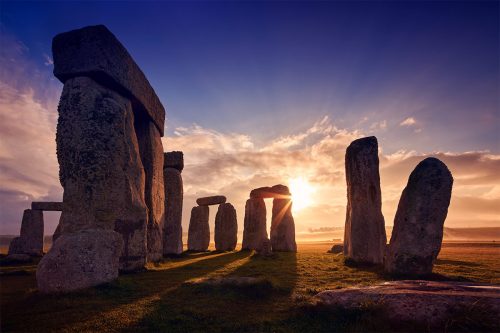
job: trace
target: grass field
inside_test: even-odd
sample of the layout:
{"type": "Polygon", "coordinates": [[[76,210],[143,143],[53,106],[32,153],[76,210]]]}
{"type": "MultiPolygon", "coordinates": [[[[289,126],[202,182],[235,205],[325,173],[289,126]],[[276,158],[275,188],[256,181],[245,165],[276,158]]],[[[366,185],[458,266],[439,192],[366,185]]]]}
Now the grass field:
{"type": "MultiPolygon", "coordinates": [[[[345,265],[343,256],[326,253],[332,244],[299,244],[299,253],[278,253],[269,258],[262,258],[250,252],[202,253],[185,254],[177,258],[168,258],[159,264],[150,266],[146,272],[123,275],[115,282],[73,294],[49,296],[39,294],[36,289],[35,273],[36,265],[1,266],[1,332],[20,331],[40,332],[45,331],[113,331],[136,332],[146,331],[187,332],[249,332],[362,331],[421,330],[426,328],[413,326],[392,327],[377,316],[376,309],[367,308],[356,312],[320,312],[310,311],[309,303],[313,295],[324,290],[381,282],[390,279],[377,267],[354,267],[345,265]],[[258,277],[260,282],[248,287],[210,287],[195,282],[200,279],[224,276],[258,277]]],[[[449,243],[444,245],[434,269],[435,273],[430,279],[469,281],[500,284],[500,246],[493,243],[449,243]]],[[[492,330],[491,326],[480,323],[469,324],[458,321],[449,330],[492,330]]]]}

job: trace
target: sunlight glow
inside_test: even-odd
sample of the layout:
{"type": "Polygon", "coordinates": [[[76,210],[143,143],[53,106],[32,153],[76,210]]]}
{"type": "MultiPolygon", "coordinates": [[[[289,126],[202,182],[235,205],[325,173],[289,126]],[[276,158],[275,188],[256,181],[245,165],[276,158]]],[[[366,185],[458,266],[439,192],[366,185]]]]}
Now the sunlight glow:
{"type": "Polygon", "coordinates": [[[305,179],[300,177],[298,178],[294,178],[289,181],[290,190],[292,194],[292,198],[293,204],[292,209],[294,213],[298,212],[304,208],[310,206],[313,201],[312,195],[315,191],[314,187],[305,179]]]}

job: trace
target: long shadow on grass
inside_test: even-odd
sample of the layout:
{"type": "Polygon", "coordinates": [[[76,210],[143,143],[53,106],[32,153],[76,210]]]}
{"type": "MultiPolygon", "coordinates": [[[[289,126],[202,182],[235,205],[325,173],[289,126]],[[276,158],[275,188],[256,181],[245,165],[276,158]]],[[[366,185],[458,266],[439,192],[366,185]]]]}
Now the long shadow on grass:
{"type": "Polygon", "coordinates": [[[288,310],[292,303],[291,296],[297,282],[297,259],[295,253],[276,253],[271,257],[263,257],[254,255],[250,252],[239,252],[240,256],[247,258],[242,265],[227,273],[210,277],[214,279],[223,279],[230,278],[236,284],[210,285],[202,283],[191,283],[183,284],[174,290],[163,295],[150,312],[135,327],[129,327],[130,331],[198,332],[211,331],[215,332],[262,331],[273,330],[273,323],[286,317],[288,310]],[[250,278],[251,283],[242,285],[238,283],[241,277],[250,278]]]}
{"type": "Polygon", "coordinates": [[[168,294],[170,290],[174,290],[185,281],[205,275],[236,260],[242,259],[250,254],[234,252],[220,254],[213,254],[213,256],[177,267],[120,276],[118,280],[109,284],[79,292],[63,295],[42,295],[32,291],[25,293],[29,286],[19,292],[19,297],[5,306],[6,312],[2,311],[2,331],[50,331],[58,329],[101,330],[101,326],[95,326],[97,322],[105,328],[116,330],[120,328],[122,321],[135,322],[130,319],[139,312],[146,312],[156,307],[154,299],[161,298],[163,294],[168,294]],[[25,318],[31,318],[27,322],[25,318]]]}

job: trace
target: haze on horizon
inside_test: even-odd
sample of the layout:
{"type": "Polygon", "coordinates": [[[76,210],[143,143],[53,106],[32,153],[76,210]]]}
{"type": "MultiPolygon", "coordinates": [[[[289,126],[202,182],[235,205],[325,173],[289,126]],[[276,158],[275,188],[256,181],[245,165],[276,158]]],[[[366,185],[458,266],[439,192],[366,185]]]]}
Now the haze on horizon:
{"type": "MultiPolygon", "coordinates": [[[[42,2],[30,3],[1,1],[0,13],[0,234],[19,234],[22,211],[30,206],[31,201],[60,201],[62,197],[55,146],[56,107],[63,85],[52,76],[51,41],[54,34],[88,25],[105,24],[121,40],[147,76],[167,110],[166,135],[163,139],[164,151],[181,150],[185,156],[183,229],[187,232],[190,210],[198,196],[225,194],[237,210],[240,234],[243,226],[244,205],[251,189],[281,183],[291,186],[294,197],[294,215],[298,238],[306,238],[321,228],[343,227],[345,220],[346,190],[344,167],[345,149],[353,139],[374,134],[378,138],[383,206],[386,226],[392,226],[397,203],[411,171],[426,156],[436,156],[447,164],[455,179],[451,204],[445,227],[500,227],[500,179],[499,14],[499,4],[494,2],[416,2],[222,3],[121,2],[65,3],[42,2]]],[[[57,222],[57,215],[46,214],[46,234],[52,234],[57,222]]],[[[213,228],[215,210],[211,209],[210,223],[213,228]]]]}

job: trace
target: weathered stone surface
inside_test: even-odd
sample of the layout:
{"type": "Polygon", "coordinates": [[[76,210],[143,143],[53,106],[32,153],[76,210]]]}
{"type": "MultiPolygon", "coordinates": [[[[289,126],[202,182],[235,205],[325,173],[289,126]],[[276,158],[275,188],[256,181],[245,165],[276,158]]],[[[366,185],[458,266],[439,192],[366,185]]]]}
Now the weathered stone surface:
{"type": "Polygon", "coordinates": [[[214,234],[215,246],[216,250],[221,251],[232,251],[235,249],[237,241],[237,218],[236,211],[232,204],[228,203],[224,203],[219,205],[215,220],[215,227],[214,234]]]}
{"type": "Polygon", "coordinates": [[[346,150],[345,161],[347,188],[347,204],[343,254],[348,258],[358,262],[377,264],[382,263],[386,244],[385,224],[381,209],[381,196],[377,139],[373,136],[353,141],[346,150]]]}
{"type": "Polygon", "coordinates": [[[24,254],[32,256],[39,256],[43,255],[43,236],[44,228],[43,211],[27,209],[24,211],[21,225],[20,236],[13,239],[10,244],[8,254],[24,254]]]}
{"type": "Polygon", "coordinates": [[[181,173],[177,169],[171,168],[163,168],[164,175],[165,189],[165,221],[164,228],[163,251],[163,255],[174,254],[179,254],[183,252],[182,233],[182,218],[183,196],[183,183],[181,173]]]}
{"type": "Polygon", "coordinates": [[[209,206],[197,206],[192,208],[191,213],[190,222],[188,232],[188,250],[193,251],[207,251],[209,244],[210,239],[209,220],[209,206]]]}
{"type": "Polygon", "coordinates": [[[291,194],[287,186],[279,184],[271,187],[262,187],[255,189],[253,189],[250,193],[250,198],[254,199],[261,198],[270,198],[289,199],[291,195],[291,194]]]}
{"type": "Polygon", "coordinates": [[[123,241],[121,235],[112,230],[90,229],[70,234],[62,234],[49,252],[42,259],[37,267],[36,276],[38,288],[42,293],[68,292],[94,286],[114,280],[118,277],[119,269],[119,260],[123,245],[123,241]]]}
{"type": "Polygon", "coordinates": [[[172,168],[177,169],[181,173],[184,167],[184,163],[183,152],[181,151],[170,151],[172,152],[168,152],[164,153],[164,168],[172,168]]]}
{"type": "Polygon", "coordinates": [[[61,214],[59,227],[61,235],[91,229],[115,230],[123,235],[124,247],[120,261],[121,269],[125,271],[140,269],[145,265],[147,253],[146,243],[147,211],[145,200],[145,176],[134,126],[134,116],[130,101],[119,94],[102,86],[89,77],[78,77],[66,81],[60,101],[56,140],[58,161],[60,166],[60,180],[64,190],[64,209],[61,214]]]}
{"type": "Polygon", "coordinates": [[[32,202],[31,207],[33,210],[52,211],[62,211],[63,209],[63,203],[61,202],[32,202]]]}
{"type": "Polygon", "coordinates": [[[257,250],[264,239],[268,239],[268,236],[266,224],[266,208],[264,200],[260,198],[248,199],[245,206],[244,229],[243,235],[242,250],[257,250]]]}
{"type": "Polygon", "coordinates": [[[154,125],[149,119],[135,117],[135,129],[137,136],[142,163],[145,173],[145,202],[148,209],[147,241],[148,255],[148,261],[156,262],[162,258],[163,250],[163,235],[164,219],[165,195],[163,173],[164,156],[160,133],[154,125]]]}
{"type": "Polygon", "coordinates": [[[53,38],[52,48],[54,64],[54,74],[61,82],[65,83],[70,79],[83,76],[91,78],[100,84],[122,94],[132,101],[134,112],[140,112],[150,117],[163,137],[165,110],[146,77],[125,48],[111,32],[104,25],[96,25],[82,28],[59,34],[53,38]]]}
{"type": "Polygon", "coordinates": [[[418,164],[409,177],[408,183],[401,196],[394,222],[394,226],[390,242],[386,252],[385,265],[386,271],[393,274],[408,275],[423,275],[432,273],[433,264],[440,251],[443,237],[443,227],[447,214],[452,192],[453,178],[445,164],[436,158],[427,158],[418,164]]]}
{"type": "Polygon", "coordinates": [[[343,253],[343,245],[341,244],[334,244],[330,250],[328,250],[328,253],[338,254],[339,253],[343,253]]]}
{"type": "Polygon", "coordinates": [[[200,206],[205,206],[222,204],[226,202],[226,197],[224,196],[209,196],[211,197],[206,197],[198,198],[196,201],[196,203],[200,206]]]}
{"type": "Polygon", "coordinates": [[[256,250],[257,254],[264,256],[271,256],[272,254],[272,246],[271,241],[267,238],[261,240],[259,247],[256,250]]]}
{"type": "Polygon", "coordinates": [[[53,234],[52,239],[52,243],[54,243],[60,235],[61,233],[61,229],[60,225],[61,225],[59,222],[53,234]]]}
{"type": "Polygon", "coordinates": [[[295,228],[294,221],[291,210],[292,206],[292,201],[289,199],[274,199],[273,202],[272,215],[271,234],[270,238],[273,252],[274,251],[296,252],[297,248],[295,238],[295,228]]]}
{"type": "Polygon", "coordinates": [[[477,307],[489,313],[483,313],[484,317],[496,320],[500,317],[500,286],[471,284],[458,282],[445,282],[414,280],[402,281],[393,281],[369,287],[358,287],[325,291],[318,294],[315,297],[319,304],[335,307],[341,307],[349,309],[358,309],[368,302],[380,305],[388,319],[396,323],[408,321],[428,324],[433,327],[437,325],[443,325],[448,321],[456,318],[456,313],[462,315],[465,308],[471,311],[471,307],[477,307]]]}

